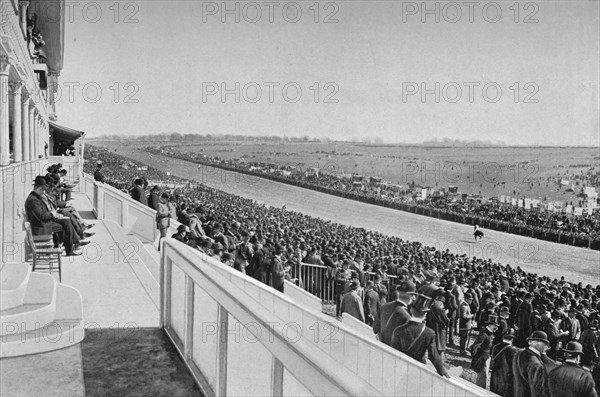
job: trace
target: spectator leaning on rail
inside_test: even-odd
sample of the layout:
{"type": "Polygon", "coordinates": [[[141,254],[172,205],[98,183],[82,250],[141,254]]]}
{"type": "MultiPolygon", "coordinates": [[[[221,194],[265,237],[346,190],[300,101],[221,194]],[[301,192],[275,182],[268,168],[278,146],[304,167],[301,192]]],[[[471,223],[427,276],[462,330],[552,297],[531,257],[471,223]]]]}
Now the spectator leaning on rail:
{"type": "Polygon", "coordinates": [[[134,186],[131,191],[130,194],[131,194],[131,198],[139,202],[144,205],[148,205],[146,194],[144,187],[144,183],[143,179],[139,178],[137,178],[134,182],[134,186]]]}
{"type": "Polygon", "coordinates": [[[94,180],[105,184],[106,180],[101,170],[103,165],[104,164],[100,161],[97,162],[97,167],[94,173],[94,180]]]}

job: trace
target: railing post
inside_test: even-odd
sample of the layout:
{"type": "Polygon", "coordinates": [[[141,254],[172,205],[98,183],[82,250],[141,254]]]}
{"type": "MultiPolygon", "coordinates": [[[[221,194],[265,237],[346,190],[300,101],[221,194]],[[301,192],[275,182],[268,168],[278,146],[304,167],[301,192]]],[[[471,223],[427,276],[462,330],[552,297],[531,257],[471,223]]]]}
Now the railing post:
{"type": "Polygon", "coordinates": [[[228,343],[228,312],[222,305],[218,304],[217,321],[217,366],[215,394],[218,396],[227,396],[227,365],[228,343]]]}
{"type": "Polygon", "coordinates": [[[94,182],[97,187],[97,217],[99,220],[104,219],[104,196],[105,190],[103,186],[102,187],[101,182],[94,182]]]}
{"type": "Polygon", "coordinates": [[[194,283],[191,277],[187,273],[185,276],[185,291],[184,314],[184,348],[184,355],[186,360],[192,362],[193,344],[193,335],[194,313],[194,283]]]}
{"type": "Polygon", "coordinates": [[[171,277],[172,263],[170,259],[162,251],[161,256],[161,261],[160,276],[164,287],[160,289],[161,293],[161,300],[160,298],[161,306],[161,328],[170,328],[171,316],[171,310],[170,306],[171,300],[171,277]]]}
{"type": "Polygon", "coordinates": [[[128,204],[125,200],[121,200],[121,227],[127,232],[129,231],[128,222],[128,204]]]}
{"type": "Polygon", "coordinates": [[[283,396],[283,385],[284,367],[282,363],[273,355],[272,363],[271,386],[271,396],[275,397],[279,397],[283,396]]]}

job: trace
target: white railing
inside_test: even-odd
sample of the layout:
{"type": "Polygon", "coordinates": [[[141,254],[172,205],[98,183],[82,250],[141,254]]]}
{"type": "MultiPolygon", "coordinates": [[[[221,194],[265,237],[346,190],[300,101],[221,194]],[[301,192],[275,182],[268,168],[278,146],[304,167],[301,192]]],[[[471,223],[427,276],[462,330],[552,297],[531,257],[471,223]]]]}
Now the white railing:
{"type": "Polygon", "coordinates": [[[126,233],[130,233],[135,235],[143,242],[152,242],[156,241],[158,234],[155,222],[156,211],[147,206],[145,206],[134,200],[125,193],[107,184],[95,182],[92,176],[84,173],[83,182],[86,195],[92,200],[94,211],[99,219],[106,219],[114,221],[122,227],[126,233]]]}
{"type": "MultiPolygon", "coordinates": [[[[345,319],[341,322],[320,312],[314,299],[286,284],[289,294],[283,294],[177,241],[168,238],[163,240],[159,280],[161,292],[161,323],[200,385],[208,395],[307,395],[474,396],[487,396],[492,394],[460,378],[444,379],[434,369],[408,357],[374,339],[361,324],[345,319]]],[[[95,204],[99,219],[111,219],[137,237],[156,238],[154,221],[155,211],[129,198],[126,194],[105,184],[94,182],[90,175],[84,175],[85,191],[95,204]]],[[[172,222],[172,233],[179,223],[172,222]]]]}
{"type": "Polygon", "coordinates": [[[357,377],[315,346],[301,332],[294,321],[282,325],[280,317],[256,303],[252,297],[218,272],[214,267],[218,266],[231,271],[223,265],[206,257],[175,240],[165,239],[162,246],[161,269],[161,316],[162,325],[203,388],[207,395],[272,396],[296,396],[305,395],[328,396],[363,396],[382,395],[379,391],[367,382],[357,377]]]}

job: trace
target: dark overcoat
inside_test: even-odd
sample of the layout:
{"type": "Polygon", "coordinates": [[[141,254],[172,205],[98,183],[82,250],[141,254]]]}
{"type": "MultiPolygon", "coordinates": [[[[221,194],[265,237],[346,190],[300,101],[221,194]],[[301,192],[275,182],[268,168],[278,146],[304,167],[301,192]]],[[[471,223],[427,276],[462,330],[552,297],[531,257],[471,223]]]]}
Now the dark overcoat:
{"type": "Polygon", "coordinates": [[[491,378],[490,389],[491,391],[504,397],[513,397],[513,371],[512,367],[514,357],[519,350],[513,346],[505,342],[502,342],[493,346],[491,352],[491,361],[490,365],[491,371],[491,378]]]}
{"type": "Polygon", "coordinates": [[[549,397],[598,397],[595,388],[595,384],[591,372],[578,366],[574,363],[566,362],[565,364],[554,369],[549,373],[548,380],[549,397]]]}

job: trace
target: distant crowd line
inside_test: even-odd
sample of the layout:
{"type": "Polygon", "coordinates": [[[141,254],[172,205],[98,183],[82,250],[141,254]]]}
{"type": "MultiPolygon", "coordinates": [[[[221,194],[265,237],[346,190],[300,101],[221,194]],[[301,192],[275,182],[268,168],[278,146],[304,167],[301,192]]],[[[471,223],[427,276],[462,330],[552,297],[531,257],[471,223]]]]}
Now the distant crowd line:
{"type": "Polygon", "coordinates": [[[231,161],[224,161],[211,158],[198,158],[186,153],[162,153],[158,148],[146,148],[149,153],[166,155],[175,158],[236,172],[252,175],[325,193],[367,203],[446,220],[525,236],[548,241],[600,250],[600,213],[597,209],[593,215],[576,216],[558,212],[541,211],[537,209],[528,210],[510,205],[495,202],[479,203],[473,201],[468,205],[460,201],[454,201],[448,197],[439,197],[431,198],[422,203],[413,200],[407,201],[406,191],[399,192],[403,195],[395,198],[391,187],[385,187],[378,193],[375,189],[361,190],[353,187],[351,183],[343,183],[335,176],[323,172],[318,176],[297,173],[287,176],[250,169],[250,165],[231,161]],[[389,194],[383,197],[386,188],[389,194]]]}

